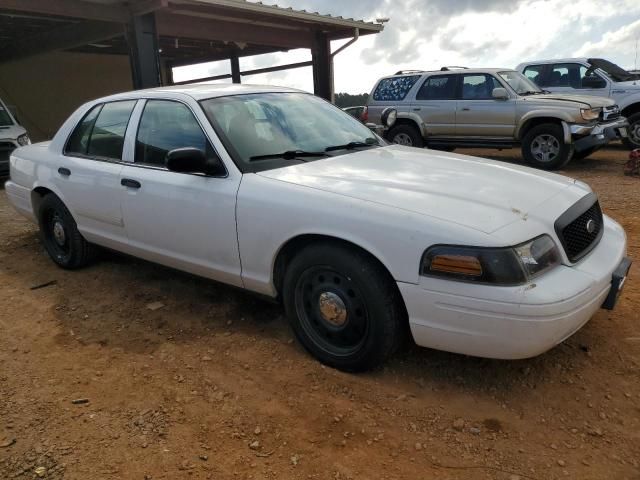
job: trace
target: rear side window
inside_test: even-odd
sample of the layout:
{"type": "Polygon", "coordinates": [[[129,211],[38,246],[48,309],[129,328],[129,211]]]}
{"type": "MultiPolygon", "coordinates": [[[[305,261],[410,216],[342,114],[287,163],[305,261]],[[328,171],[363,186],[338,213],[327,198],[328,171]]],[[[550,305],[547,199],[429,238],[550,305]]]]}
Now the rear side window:
{"type": "Polygon", "coordinates": [[[382,79],[379,83],[373,95],[373,99],[377,101],[399,101],[404,100],[408,93],[418,80],[420,77],[418,74],[413,76],[407,76],[382,79]]]}
{"type": "Polygon", "coordinates": [[[544,65],[531,65],[533,66],[528,66],[524,69],[523,73],[528,79],[532,81],[539,86],[543,86],[543,77],[544,65]]]}
{"type": "Polygon", "coordinates": [[[182,103],[166,100],[148,100],[145,106],[140,122],[136,140],[135,163],[164,167],[166,160],[167,153],[174,149],[190,147],[200,149],[211,159],[214,155],[214,151],[190,109],[182,103]]]}
{"type": "Polygon", "coordinates": [[[136,102],[137,101],[133,100],[108,103],[104,105],[97,118],[93,127],[89,141],[87,155],[95,157],[117,160],[121,160],[125,134],[128,122],[136,102]]]}
{"type": "Polygon", "coordinates": [[[451,100],[456,98],[456,91],[457,75],[436,75],[428,78],[421,87],[416,98],[419,100],[451,100]]]}
{"type": "Polygon", "coordinates": [[[114,160],[121,160],[125,134],[128,123],[136,101],[120,101],[99,105],[90,110],[76,127],[69,138],[65,151],[68,155],[79,155],[114,160]]]}

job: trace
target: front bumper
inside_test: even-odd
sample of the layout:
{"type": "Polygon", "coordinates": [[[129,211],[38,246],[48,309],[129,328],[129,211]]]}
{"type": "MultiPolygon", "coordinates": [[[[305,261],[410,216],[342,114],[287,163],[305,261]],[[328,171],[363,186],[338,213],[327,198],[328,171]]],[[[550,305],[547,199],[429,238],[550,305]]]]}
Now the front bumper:
{"type": "Polygon", "coordinates": [[[4,176],[9,174],[10,166],[9,158],[11,154],[14,149],[18,148],[18,145],[15,141],[7,139],[0,139],[0,176],[4,176]]]}
{"type": "Polygon", "coordinates": [[[576,151],[580,152],[591,148],[604,146],[613,140],[627,137],[629,125],[628,121],[624,118],[620,118],[614,121],[605,123],[599,123],[591,125],[577,124],[568,124],[568,131],[570,135],[576,151]]]}
{"type": "Polygon", "coordinates": [[[604,234],[599,244],[589,255],[573,266],[561,266],[523,286],[513,287],[499,287],[469,284],[430,278],[421,278],[420,284],[397,283],[409,313],[411,332],[416,343],[420,346],[487,358],[510,359],[528,358],[543,353],[566,339],[582,327],[601,307],[607,298],[611,289],[613,275],[626,256],[626,238],[623,229],[614,221],[605,216],[604,234]]]}

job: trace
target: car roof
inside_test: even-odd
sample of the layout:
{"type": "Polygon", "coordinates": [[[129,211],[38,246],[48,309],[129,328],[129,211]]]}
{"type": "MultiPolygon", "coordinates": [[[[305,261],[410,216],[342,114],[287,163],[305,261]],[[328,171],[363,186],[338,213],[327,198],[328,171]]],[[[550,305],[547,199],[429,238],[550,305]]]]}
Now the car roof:
{"type": "Polygon", "coordinates": [[[425,75],[442,74],[454,74],[458,73],[469,74],[477,74],[484,73],[495,74],[499,72],[510,71],[516,71],[512,68],[453,68],[446,70],[440,70],[426,71],[412,70],[405,73],[400,73],[383,77],[384,78],[404,77],[409,76],[417,75],[421,76],[425,75]]]}
{"type": "Polygon", "coordinates": [[[585,57],[581,57],[579,58],[564,58],[556,59],[538,60],[524,62],[520,65],[546,64],[557,63],[568,63],[577,62],[588,63],[588,59],[585,57]]]}
{"type": "Polygon", "coordinates": [[[188,96],[198,101],[206,99],[227,96],[260,93],[308,93],[292,88],[263,85],[235,84],[189,84],[138,90],[120,93],[99,99],[101,101],[111,101],[144,98],[149,97],[159,97],[188,96]]]}

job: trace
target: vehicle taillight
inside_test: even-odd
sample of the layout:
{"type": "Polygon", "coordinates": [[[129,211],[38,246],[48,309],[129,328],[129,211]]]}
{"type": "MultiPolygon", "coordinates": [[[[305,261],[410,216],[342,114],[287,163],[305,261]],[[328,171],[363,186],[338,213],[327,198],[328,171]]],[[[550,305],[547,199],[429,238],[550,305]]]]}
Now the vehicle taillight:
{"type": "Polygon", "coordinates": [[[365,106],[360,116],[360,120],[364,123],[367,123],[368,121],[368,106],[365,106]]]}

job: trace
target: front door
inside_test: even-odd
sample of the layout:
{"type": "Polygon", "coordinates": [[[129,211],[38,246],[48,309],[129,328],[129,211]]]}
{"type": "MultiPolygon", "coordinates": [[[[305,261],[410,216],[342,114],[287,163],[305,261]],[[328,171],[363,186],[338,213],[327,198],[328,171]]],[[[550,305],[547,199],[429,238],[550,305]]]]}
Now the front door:
{"type": "Polygon", "coordinates": [[[236,231],[235,204],[241,176],[237,171],[225,172],[219,176],[171,172],[164,166],[167,153],[174,149],[188,147],[200,148],[213,158],[215,153],[211,143],[190,107],[178,101],[164,100],[147,100],[142,111],[132,153],[132,163],[125,163],[121,172],[122,206],[125,226],[129,241],[129,251],[134,255],[179,269],[241,287],[240,263],[236,231]]]}
{"type": "Polygon", "coordinates": [[[512,98],[506,99],[493,99],[493,92],[494,88],[505,88],[493,75],[480,73],[481,74],[461,74],[460,99],[457,103],[456,124],[456,133],[458,137],[492,140],[509,139],[513,138],[515,130],[516,106],[516,100],[512,98]]]}
{"type": "Polygon", "coordinates": [[[127,244],[127,237],[124,228],[121,206],[121,191],[120,180],[121,164],[125,134],[136,100],[104,103],[93,107],[78,124],[72,133],[63,152],[57,156],[53,171],[53,182],[58,189],[63,201],[72,213],[80,231],[88,240],[110,248],[120,249],[127,244]]]}

